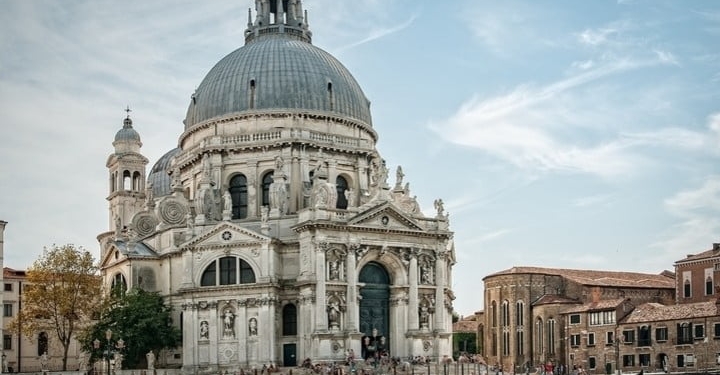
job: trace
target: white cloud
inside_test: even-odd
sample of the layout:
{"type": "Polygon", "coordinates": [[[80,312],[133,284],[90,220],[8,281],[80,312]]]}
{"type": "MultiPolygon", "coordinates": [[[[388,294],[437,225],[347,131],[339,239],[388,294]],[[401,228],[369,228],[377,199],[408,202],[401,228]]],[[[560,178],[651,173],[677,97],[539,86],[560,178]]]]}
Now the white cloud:
{"type": "Polygon", "coordinates": [[[583,61],[575,61],[570,65],[574,68],[577,68],[581,70],[587,70],[595,66],[595,64],[593,60],[587,60],[583,61]]]}
{"type": "Polygon", "coordinates": [[[606,194],[596,194],[598,195],[593,195],[579,198],[575,199],[572,203],[573,206],[578,207],[588,207],[608,204],[613,196],[606,194]]]}
{"type": "Polygon", "coordinates": [[[665,200],[664,204],[668,211],[674,215],[683,218],[696,219],[701,216],[706,216],[708,212],[720,212],[720,176],[711,176],[699,187],[695,189],[680,191],[673,196],[665,200]]]}
{"type": "Polygon", "coordinates": [[[659,60],[663,63],[675,65],[680,65],[676,57],[672,53],[668,51],[658,50],[654,50],[659,60]]]}
{"type": "Polygon", "coordinates": [[[335,52],[339,53],[346,50],[350,49],[369,42],[373,41],[402,30],[410,26],[414,21],[417,17],[417,15],[413,15],[402,23],[389,27],[378,27],[374,29],[368,31],[368,35],[362,39],[351,43],[336,49],[335,52]]]}
{"type": "Polygon", "coordinates": [[[508,234],[512,233],[512,229],[508,228],[499,229],[483,233],[478,236],[469,239],[463,242],[464,248],[473,248],[466,245],[471,245],[483,243],[495,240],[500,238],[508,234]]]}
{"type": "Polygon", "coordinates": [[[662,250],[666,259],[674,261],[684,258],[686,254],[700,252],[709,248],[712,242],[717,242],[720,231],[720,175],[714,175],[706,178],[704,182],[699,186],[678,192],[664,201],[666,211],[680,220],[668,228],[652,246],[662,250]]]}
{"type": "Polygon", "coordinates": [[[593,145],[582,146],[576,142],[569,143],[562,140],[562,135],[553,133],[553,128],[563,128],[557,125],[567,122],[565,115],[579,105],[573,91],[584,85],[618,73],[658,63],[654,61],[619,60],[580,73],[542,87],[527,85],[520,86],[508,94],[484,100],[473,99],[466,101],[454,115],[447,119],[429,126],[449,142],[477,148],[524,169],[534,169],[544,171],[570,171],[586,173],[607,177],[630,172],[639,161],[627,150],[629,143],[620,138],[597,142],[593,145]]]}
{"type": "Polygon", "coordinates": [[[577,36],[580,43],[592,46],[596,46],[601,45],[607,43],[609,38],[618,33],[618,30],[613,28],[601,28],[599,29],[586,29],[580,33],[577,36]]]}

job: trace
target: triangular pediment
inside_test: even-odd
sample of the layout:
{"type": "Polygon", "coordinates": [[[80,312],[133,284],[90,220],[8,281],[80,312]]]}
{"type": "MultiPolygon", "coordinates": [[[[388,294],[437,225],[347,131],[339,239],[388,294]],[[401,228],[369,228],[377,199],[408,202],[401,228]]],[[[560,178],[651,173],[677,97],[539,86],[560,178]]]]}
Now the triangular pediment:
{"type": "Polygon", "coordinates": [[[197,248],[218,247],[222,247],[230,245],[245,245],[265,243],[271,241],[270,237],[264,235],[232,223],[226,222],[221,222],[208,231],[194,238],[182,245],[183,248],[192,247],[197,248]]]}
{"type": "Polygon", "coordinates": [[[353,226],[373,227],[397,230],[401,230],[424,231],[424,228],[417,224],[415,220],[396,207],[390,202],[385,202],[381,204],[367,209],[348,220],[348,225],[353,226]]]}
{"type": "Polygon", "coordinates": [[[102,267],[111,264],[123,261],[127,259],[135,259],[139,258],[154,259],[158,258],[158,254],[153,248],[142,241],[130,241],[126,239],[119,239],[108,242],[107,246],[107,251],[104,251],[100,263],[102,267]]]}

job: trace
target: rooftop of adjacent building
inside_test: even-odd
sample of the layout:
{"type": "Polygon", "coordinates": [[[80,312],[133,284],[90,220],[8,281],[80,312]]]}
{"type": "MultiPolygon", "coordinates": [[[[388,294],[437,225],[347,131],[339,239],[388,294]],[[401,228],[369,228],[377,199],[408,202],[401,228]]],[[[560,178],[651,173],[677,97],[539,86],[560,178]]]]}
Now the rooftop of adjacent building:
{"type": "Polygon", "coordinates": [[[688,319],[710,317],[717,317],[720,313],[718,306],[716,301],[709,301],[705,302],[689,303],[674,305],[665,305],[657,303],[646,303],[638,306],[622,321],[625,323],[638,323],[688,319]]]}
{"type": "Polygon", "coordinates": [[[483,282],[489,278],[498,276],[509,275],[532,274],[563,277],[567,279],[582,285],[591,286],[621,287],[644,288],[662,288],[675,289],[675,284],[674,273],[668,271],[664,271],[659,274],[652,274],[631,272],[596,270],[587,270],[534,267],[516,266],[484,277],[483,282]]]}
{"type": "Polygon", "coordinates": [[[713,247],[710,249],[697,254],[688,254],[684,259],[676,261],[675,264],[676,266],[687,262],[717,258],[720,260],[720,243],[713,243],[713,247]]]}

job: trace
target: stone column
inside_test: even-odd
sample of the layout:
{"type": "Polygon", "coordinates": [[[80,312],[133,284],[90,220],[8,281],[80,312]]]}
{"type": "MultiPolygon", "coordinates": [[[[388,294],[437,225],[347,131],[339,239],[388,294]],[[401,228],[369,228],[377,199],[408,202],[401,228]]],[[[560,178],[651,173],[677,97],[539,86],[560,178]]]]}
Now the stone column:
{"type": "Polygon", "coordinates": [[[328,322],[326,308],[326,278],[325,267],[326,259],[325,252],[329,246],[327,242],[317,242],[315,250],[315,268],[316,288],[315,313],[316,317],[315,324],[315,331],[328,331],[328,322]]]}
{"type": "Polygon", "coordinates": [[[247,162],[249,169],[247,177],[247,197],[248,201],[247,212],[247,217],[251,218],[259,216],[258,213],[258,207],[261,202],[261,196],[262,192],[257,190],[259,189],[258,182],[262,176],[258,176],[258,159],[252,159],[247,162]]]}
{"type": "Polygon", "coordinates": [[[447,327],[443,323],[445,322],[446,310],[444,303],[445,301],[444,291],[446,284],[445,268],[446,260],[444,252],[443,254],[444,247],[436,253],[438,254],[435,264],[435,281],[436,285],[435,298],[435,307],[434,320],[435,318],[434,327],[436,330],[447,331],[447,327]]]}
{"type": "MultiPolygon", "coordinates": [[[[237,357],[239,362],[243,363],[245,365],[251,365],[250,360],[255,357],[251,351],[252,346],[248,343],[253,340],[257,341],[257,337],[250,337],[248,332],[248,322],[249,320],[247,312],[247,300],[238,300],[236,315],[236,338],[238,338],[238,345],[237,347],[238,353],[237,357]]],[[[262,325],[258,322],[259,327],[262,325]]]]}
{"type": "Polygon", "coordinates": [[[328,182],[334,184],[335,184],[337,176],[337,161],[335,160],[328,160],[328,182]]]}
{"type": "Polygon", "coordinates": [[[182,252],[183,272],[181,288],[188,288],[193,287],[192,274],[193,267],[192,266],[193,260],[192,251],[186,250],[182,252]]]}
{"type": "Polygon", "coordinates": [[[408,308],[408,330],[419,330],[419,319],[418,310],[419,306],[418,297],[418,272],[417,249],[411,249],[408,275],[409,283],[408,308]]]}
{"type": "Polygon", "coordinates": [[[290,171],[290,194],[289,213],[293,213],[299,211],[302,207],[302,181],[301,174],[300,161],[298,156],[292,156],[291,160],[290,171]]]}
{"type": "Polygon", "coordinates": [[[353,243],[348,246],[348,251],[345,262],[347,272],[346,273],[347,290],[346,295],[347,295],[346,302],[347,306],[346,311],[347,320],[346,329],[351,332],[355,332],[359,331],[359,309],[357,293],[357,276],[355,252],[359,248],[359,244],[353,243]]]}
{"type": "MultiPolygon", "coordinates": [[[[265,313],[262,317],[263,322],[266,322],[267,328],[267,332],[265,337],[272,338],[278,337],[276,330],[278,326],[275,321],[276,309],[276,302],[275,298],[270,298],[264,312],[265,313]]],[[[266,348],[264,348],[266,353],[264,360],[264,362],[269,362],[274,363],[275,357],[275,345],[270,344],[275,341],[269,338],[268,340],[262,340],[265,341],[266,348]]]]}
{"type": "Polygon", "coordinates": [[[183,350],[183,368],[188,372],[194,373],[200,360],[199,356],[197,343],[198,339],[196,336],[199,327],[197,327],[198,321],[198,312],[197,307],[190,300],[181,306],[185,313],[182,314],[184,331],[183,334],[183,348],[194,348],[190,350],[183,350]]]}

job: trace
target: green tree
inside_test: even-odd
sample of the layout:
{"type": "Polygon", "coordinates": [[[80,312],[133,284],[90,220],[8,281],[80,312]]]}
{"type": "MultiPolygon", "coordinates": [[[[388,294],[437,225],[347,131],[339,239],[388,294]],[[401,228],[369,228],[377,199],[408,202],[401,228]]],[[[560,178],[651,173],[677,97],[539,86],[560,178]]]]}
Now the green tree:
{"type": "Polygon", "coordinates": [[[477,354],[477,334],[472,332],[453,332],[453,353],[456,358],[463,352],[473,354],[477,354]]]}
{"type": "Polygon", "coordinates": [[[20,330],[24,336],[34,337],[41,332],[46,332],[49,338],[56,336],[63,349],[62,362],[62,370],[66,372],[69,345],[75,336],[91,323],[93,312],[97,306],[101,292],[101,281],[97,274],[97,269],[94,259],[90,253],[82,248],[69,244],[61,246],[54,245],[46,249],[27,271],[27,285],[23,291],[23,303],[22,308],[10,323],[9,330],[20,330]]]}
{"type": "Polygon", "coordinates": [[[180,339],[180,331],[172,325],[171,307],[166,306],[162,297],[157,292],[148,292],[138,288],[134,288],[126,293],[111,293],[106,301],[102,314],[96,324],[84,332],[80,339],[83,349],[91,354],[91,360],[104,359],[109,345],[113,350],[117,350],[117,342],[122,338],[125,348],[121,351],[124,357],[123,368],[137,368],[145,363],[145,355],[151,350],[157,354],[161,349],[176,347],[180,339]],[[112,334],[108,341],[106,333],[109,329],[112,334]]]}

